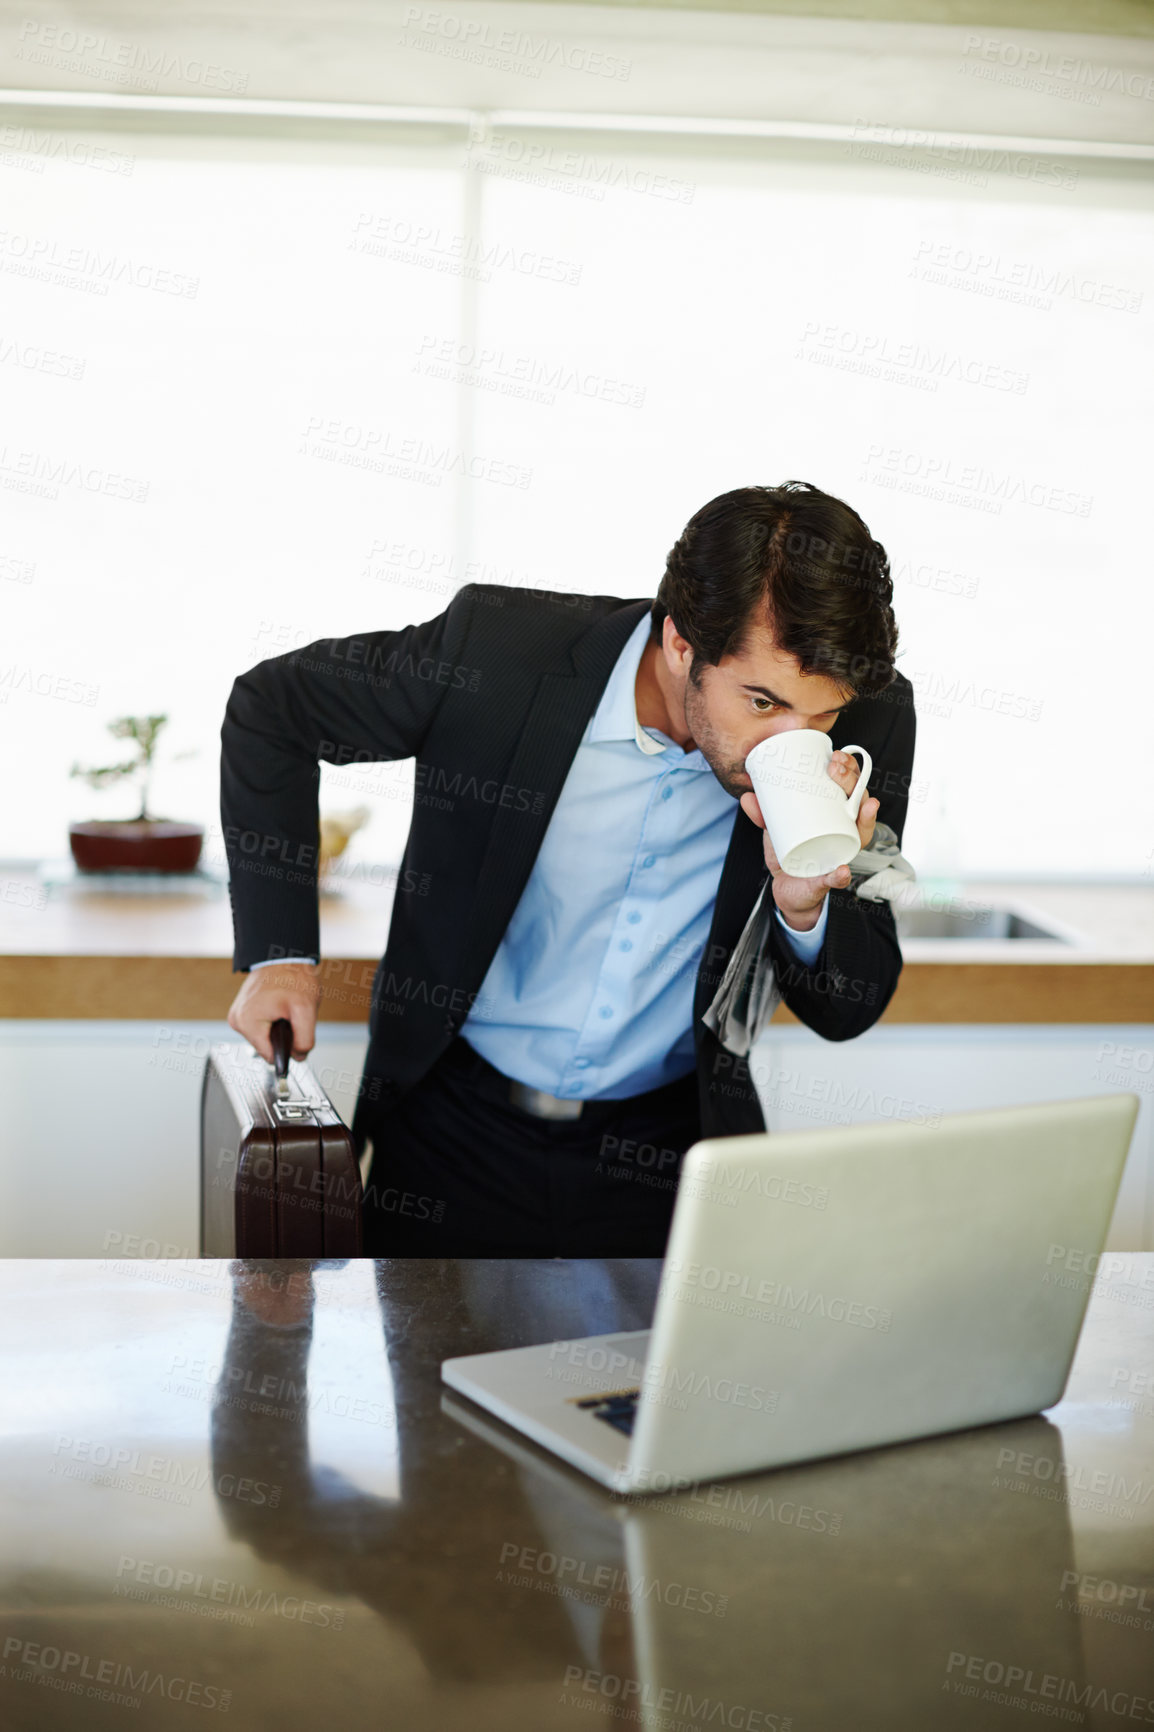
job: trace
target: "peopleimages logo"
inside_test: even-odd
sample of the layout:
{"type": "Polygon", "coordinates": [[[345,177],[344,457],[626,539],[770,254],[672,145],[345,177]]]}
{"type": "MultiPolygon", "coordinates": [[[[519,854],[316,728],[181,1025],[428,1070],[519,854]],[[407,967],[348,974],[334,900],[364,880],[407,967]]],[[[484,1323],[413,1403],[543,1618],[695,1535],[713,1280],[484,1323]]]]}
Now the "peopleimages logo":
{"type": "Polygon", "coordinates": [[[658,1599],[661,1603],[720,1617],[725,1615],[730,1595],[674,1581],[665,1581],[601,1563],[595,1565],[583,1558],[550,1552],[508,1541],[502,1545],[496,1579],[516,1583],[518,1573],[527,1578],[530,1585],[540,1585],[541,1577],[560,1588],[573,1585],[590,1590],[589,1603],[603,1605],[611,1598],[625,1599],[635,1605],[645,1600],[658,1599]],[[605,1598],[595,1599],[593,1594],[601,1594],[605,1598]]]}
{"type": "Polygon", "coordinates": [[[773,1412],[779,1400],[779,1391],[696,1370],[681,1371],[678,1367],[662,1362],[651,1361],[643,1369],[632,1355],[617,1347],[594,1341],[563,1341],[550,1344],[550,1361],[544,1373],[547,1378],[579,1384],[586,1388],[596,1385],[592,1374],[602,1374],[601,1382],[612,1383],[625,1379],[639,1384],[638,1399],[685,1410],[683,1395],[700,1396],[757,1411],[773,1412]],[[554,1363],[559,1357],[565,1362],[560,1367],[554,1363]]]}
{"type": "Polygon", "coordinates": [[[161,1695],[175,1702],[228,1712],[232,1691],[180,1677],[171,1677],[107,1658],[99,1658],[10,1636],[5,1639],[3,1651],[4,1667],[12,1660],[11,1677],[17,1681],[50,1685],[69,1694],[81,1694],[139,1708],[143,1695],[161,1695]],[[134,1698],[115,1694],[116,1689],[140,1693],[134,1698]],[[98,1690],[97,1685],[113,1686],[113,1690],[98,1690]],[[82,1688],[81,1679],[89,1682],[87,1691],[82,1688]]]}
{"type": "Polygon", "coordinates": [[[1122,1474],[1104,1469],[1090,1469],[1083,1464],[1068,1464],[1064,1460],[1003,1447],[997,1451],[997,1471],[1000,1475],[1007,1468],[1016,1476],[1046,1483],[1053,1481],[1056,1486],[1066,1486],[1145,1507],[1154,1492],[1154,1483],[1147,1484],[1140,1477],[1128,1482],[1122,1474]]]}
{"type": "MultiPolygon", "coordinates": [[[[1071,55],[1060,55],[1048,48],[1043,49],[1029,42],[1022,43],[1003,38],[971,33],[967,37],[963,52],[966,57],[1027,75],[1034,80],[1045,78],[1070,85],[1085,86],[1098,102],[1102,92],[1116,93],[1143,100],[1154,100],[1154,77],[1143,71],[1093,62],[1071,55]]],[[[975,69],[964,61],[962,70],[969,71],[975,69]]]]}
{"type": "Polygon", "coordinates": [[[465,162],[468,167],[573,192],[603,202],[606,190],[629,192],[662,200],[687,204],[693,202],[697,186],[628,162],[595,156],[588,153],[561,147],[551,142],[492,131],[481,122],[471,125],[465,162]]]}
{"type": "Polygon", "coordinates": [[[561,40],[535,36],[515,27],[496,29],[491,22],[473,18],[463,19],[438,9],[409,4],[405,12],[404,31],[397,45],[416,47],[539,79],[545,69],[560,68],[622,81],[629,78],[633,62],[622,57],[561,40]]]}
{"type": "Polygon", "coordinates": [[[53,1457],[48,1472],[62,1477],[80,1479],[166,1501],[190,1505],[189,1491],[201,1491],[210,1485],[218,1496],[275,1508],[280,1504],[282,1486],[229,1473],[213,1474],[208,1467],[187,1463],[176,1457],[145,1453],[131,1446],[114,1446],[90,1439],[59,1435],[53,1448],[53,1457]],[[84,1470],[92,1466],[111,1470],[93,1478],[84,1470]]]}
{"type": "MultiPolygon", "coordinates": [[[[761,1386],[692,1370],[681,1371],[675,1366],[658,1362],[647,1363],[641,1381],[640,1398],[660,1401],[662,1394],[699,1396],[755,1411],[775,1412],[781,1393],[761,1386]]],[[[673,1400],[669,1405],[685,1407],[683,1403],[673,1400]]]]}
{"type": "Polygon", "coordinates": [[[736,1299],[750,1300],[802,1316],[822,1318],[886,1332],[890,1329],[893,1314],[887,1309],[837,1295],[831,1296],[807,1287],[797,1289],[785,1282],[763,1279],[755,1281],[748,1273],[666,1256],[661,1287],[662,1294],[671,1286],[673,1298],[694,1300],[694,1288],[736,1299]]]}
{"type": "Polygon", "coordinates": [[[570,392],[576,397],[638,408],[644,407],[646,387],[569,365],[563,361],[522,352],[508,352],[500,347],[459,342],[456,338],[425,334],[421,339],[412,371],[530,399],[548,406],[555,404],[559,393],[570,392]]]}
{"type": "Polygon", "coordinates": [[[700,1159],[695,1172],[703,1180],[746,1192],[754,1190],[763,1196],[800,1206],[825,1210],[829,1195],[828,1188],[790,1177],[764,1173],[749,1166],[731,1165],[724,1157],[711,1155],[700,1159]]]}
{"type": "Polygon", "coordinates": [[[908,274],[913,278],[942,286],[948,286],[1049,311],[1055,299],[1066,297],[1078,303],[1135,314],[1141,310],[1143,293],[1133,288],[1081,276],[1063,266],[1054,266],[1034,260],[1017,260],[944,241],[926,239],[919,242],[908,274]]]}
{"type": "MultiPolygon", "coordinates": [[[[1154,1619],[1154,1588],[1141,1587],[1071,1569],[1063,1572],[1060,1583],[1060,1591],[1064,1593],[1071,1588],[1076,1588],[1078,1602],[1088,1602],[1089,1607],[1117,1607],[1122,1614],[1145,1614],[1147,1618],[1154,1619]]],[[[1146,1628],[1154,1628],[1154,1621],[1146,1624],[1146,1628]]]]}
{"type": "Polygon", "coordinates": [[[1084,1713],[1064,1712],[1048,1703],[1076,1704],[1077,1709],[1108,1712],[1119,1717],[1154,1725],[1154,1700],[1119,1690],[1111,1691],[1092,1682],[1083,1684],[1059,1674],[1037,1672],[1034,1668],[954,1651],[949,1654],[942,1688],[961,1695],[1023,1708],[1086,1724],[1084,1713]]]}
{"type": "Polygon", "coordinates": [[[647,1725],[691,1729],[703,1724],[731,1728],[733,1732],[790,1732],[793,1720],[776,1712],[703,1695],[699,1697],[670,1687],[658,1688],[655,1684],[570,1664],[566,1667],[561,1704],[633,1719],[647,1725]]]}
{"type": "Polygon", "coordinates": [[[53,237],[35,236],[18,230],[0,230],[0,257],[6,270],[25,263],[31,271],[16,270],[15,274],[40,274],[51,270],[60,272],[63,276],[89,280],[97,294],[106,294],[108,284],[115,283],[189,299],[197,298],[200,279],[145,260],[106,255],[83,245],[67,245],[53,237]]]}
{"type": "Polygon", "coordinates": [[[170,1591],[170,1599],[181,1596],[219,1606],[257,1611],[324,1628],[343,1629],[345,1611],[326,1602],[316,1602],[293,1595],[218,1577],[211,1577],[184,1567],[122,1555],[116,1571],[117,1581],[114,1591],[123,1597],[131,1597],[123,1578],[150,1590],[170,1591]]]}
{"type": "Polygon", "coordinates": [[[297,454],[369,470],[438,487],[447,475],[527,489],[531,484],[533,469],[415,436],[403,435],[391,430],[314,415],[305,428],[297,454]]]}
{"type": "Polygon", "coordinates": [[[109,81],[155,91],[161,79],[175,79],[232,94],[244,94],[249,74],[210,62],[69,25],[24,18],[14,55],[31,62],[95,71],[109,81]]]}

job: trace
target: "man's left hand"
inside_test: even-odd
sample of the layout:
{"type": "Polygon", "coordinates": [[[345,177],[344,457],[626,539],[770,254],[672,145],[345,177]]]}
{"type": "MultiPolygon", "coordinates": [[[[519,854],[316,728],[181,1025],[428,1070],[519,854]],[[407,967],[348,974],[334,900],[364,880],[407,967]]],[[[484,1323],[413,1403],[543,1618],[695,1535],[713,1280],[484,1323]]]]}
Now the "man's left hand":
{"type": "MultiPolygon", "coordinates": [[[[797,931],[809,931],[817,924],[825,898],[831,888],[847,888],[851,880],[850,868],[845,864],[827,874],[807,878],[790,876],[782,871],[755,794],[748,790],[740,797],[740,805],[750,819],[764,831],[763,843],[766,864],[772,876],[774,900],[787,925],[797,931]]],[[[835,751],[827,771],[848,797],[855,789],[862,768],[855,757],[841,751],[835,751]]],[[[880,801],[868,796],[867,788],[856,820],[861,849],[868,847],[873,837],[880,801]]]]}

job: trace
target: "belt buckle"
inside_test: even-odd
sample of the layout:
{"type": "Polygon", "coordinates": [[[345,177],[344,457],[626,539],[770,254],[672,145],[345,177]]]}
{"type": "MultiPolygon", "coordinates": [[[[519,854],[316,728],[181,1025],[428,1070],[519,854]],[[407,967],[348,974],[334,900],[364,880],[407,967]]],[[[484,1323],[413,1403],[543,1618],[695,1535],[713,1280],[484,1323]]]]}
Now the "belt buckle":
{"type": "Polygon", "coordinates": [[[580,1100],[557,1097],[545,1091],[529,1087],[516,1081],[510,1081],[510,1099],[513,1104],[537,1117],[561,1120],[573,1120],[581,1115],[584,1103],[580,1100]]]}

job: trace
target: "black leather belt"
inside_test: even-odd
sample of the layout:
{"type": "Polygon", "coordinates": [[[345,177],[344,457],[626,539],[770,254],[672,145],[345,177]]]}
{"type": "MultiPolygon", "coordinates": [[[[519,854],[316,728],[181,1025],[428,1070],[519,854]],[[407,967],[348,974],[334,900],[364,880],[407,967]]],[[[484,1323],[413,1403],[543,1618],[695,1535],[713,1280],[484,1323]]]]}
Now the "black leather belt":
{"type": "Polygon", "coordinates": [[[594,1123],[617,1116],[623,1111],[667,1110],[683,1097],[687,1105],[696,1106],[697,1082],[695,1070],[672,1082],[641,1094],[617,1099],[583,1100],[556,1096],[504,1076],[458,1034],[439,1061],[465,1076],[471,1085],[486,1098],[515,1107],[538,1118],[559,1121],[580,1119],[587,1123],[594,1123]]]}

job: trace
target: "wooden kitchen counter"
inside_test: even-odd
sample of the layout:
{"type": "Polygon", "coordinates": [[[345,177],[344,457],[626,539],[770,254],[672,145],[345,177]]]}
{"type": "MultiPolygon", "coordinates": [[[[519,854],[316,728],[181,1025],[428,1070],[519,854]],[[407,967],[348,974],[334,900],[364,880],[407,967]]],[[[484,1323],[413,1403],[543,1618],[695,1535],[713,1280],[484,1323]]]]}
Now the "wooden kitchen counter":
{"type": "MultiPolygon", "coordinates": [[[[7,1018],[223,1021],[243,978],[232,972],[231,906],[223,883],[215,895],[127,895],[62,885],[45,889],[33,864],[0,865],[0,1016],[7,1018]]],[[[888,1023],[1144,1023],[1154,1021],[1154,886],[971,882],[961,885],[962,898],[1018,907],[1079,937],[1077,943],[906,940],[904,973],[884,1019],[888,1023]]],[[[351,868],[338,893],[320,901],[324,992],[321,1021],[365,1024],[373,977],[387,940],[396,869],[367,865],[351,868]]],[[[774,1021],[795,1021],[783,1005],[774,1021]]]]}

